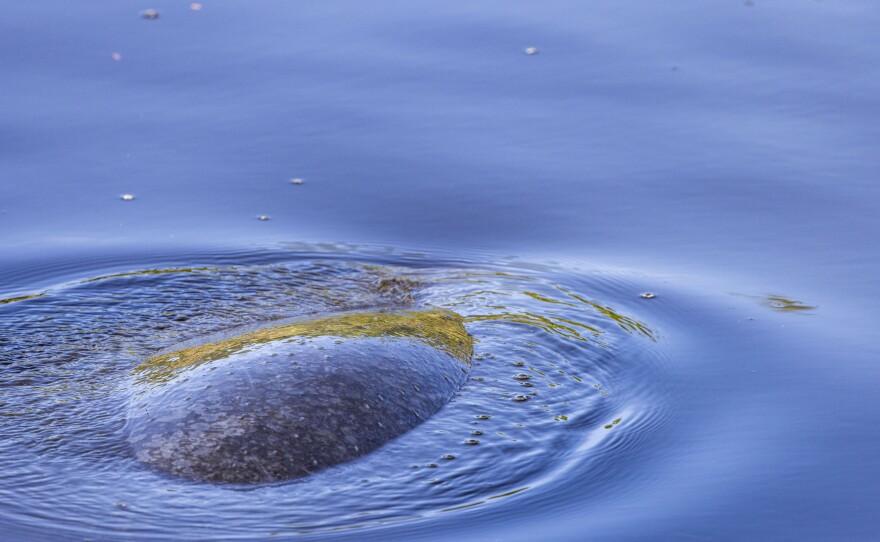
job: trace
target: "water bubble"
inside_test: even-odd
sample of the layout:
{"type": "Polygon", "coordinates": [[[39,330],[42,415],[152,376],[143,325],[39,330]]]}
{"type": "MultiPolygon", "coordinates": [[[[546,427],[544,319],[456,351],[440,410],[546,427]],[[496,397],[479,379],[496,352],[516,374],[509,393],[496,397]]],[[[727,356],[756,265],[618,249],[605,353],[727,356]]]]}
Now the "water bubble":
{"type": "Polygon", "coordinates": [[[304,180],[300,178],[295,178],[291,180],[291,183],[295,185],[302,185],[304,182],[304,180]]]}
{"type": "Polygon", "coordinates": [[[483,414],[479,415],[477,415],[476,418],[482,420],[487,420],[491,418],[491,415],[483,414]]]}
{"type": "Polygon", "coordinates": [[[477,436],[479,436],[483,434],[483,431],[479,430],[475,430],[470,434],[477,436]]]}
{"type": "Polygon", "coordinates": [[[520,367],[525,366],[525,363],[521,361],[516,361],[518,362],[514,362],[514,365],[520,367]]]}
{"type": "Polygon", "coordinates": [[[135,196],[131,194],[123,194],[121,197],[122,200],[127,201],[131,201],[135,199],[135,196]]]}
{"type": "Polygon", "coordinates": [[[525,48],[525,54],[530,55],[534,55],[538,54],[539,51],[537,47],[529,47],[525,48]]]}
{"type": "Polygon", "coordinates": [[[534,385],[533,383],[529,382],[522,382],[521,385],[525,387],[533,387],[534,385]]]}
{"type": "Polygon", "coordinates": [[[641,294],[641,297],[645,299],[652,299],[656,297],[656,296],[654,293],[650,292],[646,292],[641,294]]]}
{"type": "Polygon", "coordinates": [[[532,377],[530,375],[523,373],[519,373],[514,376],[515,379],[520,380],[528,380],[532,377]]]}
{"type": "Polygon", "coordinates": [[[430,468],[436,468],[439,466],[435,463],[430,463],[425,465],[427,466],[425,467],[430,468]]]}
{"type": "Polygon", "coordinates": [[[441,457],[445,460],[451,460],[455,459],[456,456],[452,454],[445,454],[445,455],[441,457]]]}
{"type": "Polygon", "coordinates": [[[467,445],[477,445],[481,442],[479,440],[473,439],[469,439],[465,441],[466,446],[467,445]]]}
{"type": "Polygon", "coordinates": [[[140,15],[143,19],[154,20],[159,17],[159,12],[154,9],[146,9],[141,12],[140,15]]]}
{"type": "Polygon", "coordinates": [[[260,215],[256,218],[261,221],[267,221],[271,218],[267,215],[260,215]]]}
{"type": "Polygon", "coordinates": [[[527,401],[529,398],[529,396],[522,395],[518,395],[513,398],[514,401],[521,402],[527,401]]]}

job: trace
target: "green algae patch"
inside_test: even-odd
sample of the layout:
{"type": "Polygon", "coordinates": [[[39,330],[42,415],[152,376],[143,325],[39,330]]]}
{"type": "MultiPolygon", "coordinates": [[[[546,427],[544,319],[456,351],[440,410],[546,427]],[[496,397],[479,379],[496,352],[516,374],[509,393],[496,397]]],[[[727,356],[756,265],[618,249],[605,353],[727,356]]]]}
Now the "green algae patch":
{"type": "Polygon", "coordinates": [[[43,297],[46,293],[40,293],[38,294],[28,295],[10,298],[4,299],[0,299],[0,305],[13,303],[43,297]]]}
{"type": "Polygon", "coordinates": [[[755,300],[775,311],[787,313],[806,313],[817,310],[818,306],[809,305],[801,301],[780,295],[754,295],[733,293],[733,295],[750,298],[755,300]]]}
{"type": "Polygon", "coordinates": [[[206,271],[214,271],[219,268],[207,267],[188,267],[186,268],[152,269],[118,273],[91,278],[83,280],[79,283],[83,284],[116,278],[171,274],[186,273],[194,273],[206,271]]]}
{"type": "Polygon", "coordinates": [[[351,313],[259,329],[226,339],[150,357],[133,370],[143,380],[154,382],[166,382],[185,369],[191,369],[210,362],[226,358],[234,354],[246,352],[252,346],[280,340],[306,339],[329,336],[343,339],[367,337],[380,338],[412,338],[443,352],[469,365],[472,357],[474,340],[464,327],[464,319],[454,312],[438,309],[425,311],[351,313]]]}

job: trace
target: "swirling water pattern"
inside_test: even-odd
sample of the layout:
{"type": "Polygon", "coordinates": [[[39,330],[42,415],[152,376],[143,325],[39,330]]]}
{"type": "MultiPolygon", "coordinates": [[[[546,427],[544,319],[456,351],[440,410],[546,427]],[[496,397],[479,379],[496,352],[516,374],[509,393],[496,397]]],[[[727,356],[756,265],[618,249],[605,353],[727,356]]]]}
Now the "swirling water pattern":
{"type": "Polygon", "coordinates": [[[0,519],[24,532],[94,538],[160,538],[174,535],[244,537],[357,531],[363,533],[400,522],[417,522],[499,505],[589,479],[595,490],[584,488],[583,498],[601,498],[600,488],[621,475],[612,468],[615,453],[644,447],[664,430],[669,412],[669,365],[662,327],[639,314],[657,301],[640,298],[643,285],[609,273],[582,274],[546,266],[507,263],[496,266],[415,255],[380,255],[365,253],[263,251],[250,253],[189,256],[190,263],[122,269],[118,264],[6,300],[2,306],[0,357],[3,385],[0,519]],[[173,345],[235,327],[312,314],[377,307],[437,307],[459,313],[478,343],[468,382],[445,408],[421,425],[366,456],[295,481],[254,486],[222,486],[179,479],[150,470],[134,460],[126,440],[124,420],[133,368],[149,355],[173,345]]]}

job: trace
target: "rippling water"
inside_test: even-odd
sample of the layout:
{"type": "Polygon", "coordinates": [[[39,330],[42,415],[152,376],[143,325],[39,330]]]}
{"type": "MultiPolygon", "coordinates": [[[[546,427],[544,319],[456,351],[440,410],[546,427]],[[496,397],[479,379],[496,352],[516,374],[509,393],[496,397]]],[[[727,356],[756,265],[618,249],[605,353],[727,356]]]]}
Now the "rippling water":
{"type": "MultiPolygon", "coordinates": [[[[621,459],[647,447],[662,446],[664,429],[679,408],[669,391],[675,387],[661,308],[668,303],[663,293],[652,299],[641,296],[652,284],[629,276],[523,264],[494,265],[411,256],[267,251],[233,255],[243,264],[229,265],[232,254],[202,255],[184,264],[126,268],[126,261],[106,262],[106,272],[65,268],[66,279],[25,295],[3,300],[2,380],[4,384],[2,441],[3,513],[4,523],[46,534],[111,538],[122,533],[146,537],[173,536],[185,525],[187,536],[251,537],[258,534],[326,533],[342,529],[368,529],[392,523],[427,521],[436,516],[463,514],[475,507],[503,507],[522,498],[547,499],[560,485],[586,484],[595,489],[581,493],[584,499],[595,498],[647,467],[624,466],[621,459]],[[180,342],[238,326],[331,311],[387,306],[444,308],[462,316],[477,346],[468,382],[439,414],[370,455],[297,481],[259,486],[221,486],[184,480],[152,471],[134,460],[124,431],[131,372],[146,356],[180,342]],[[387,287],[391,279],[413,285],[406,295],[387,287]]],[[[57,271],[33,269],[32,280],[47,283],[58,275],[57,271]]]]}
{"type": "Polygon", "coordinates": [[[9,3],[0,16],[0,487],[0,538],[13,540],[313,537],[365,540],[876,540],[880,467],[877,346],[880,213],[879,94],[880,12],[872,1],[602,1],[379,3],[183,2],[160,0],[147,4],[85,0],[74,3],[9,3]],[[129,444],[132,370],[153,354],[242,330],[348,311],[433,309],[455,312],[477,342],[469,379],[438,414],[373,453],[299,480],[252,486],[211,485],[168,476],[138,462],[129,444]]]}

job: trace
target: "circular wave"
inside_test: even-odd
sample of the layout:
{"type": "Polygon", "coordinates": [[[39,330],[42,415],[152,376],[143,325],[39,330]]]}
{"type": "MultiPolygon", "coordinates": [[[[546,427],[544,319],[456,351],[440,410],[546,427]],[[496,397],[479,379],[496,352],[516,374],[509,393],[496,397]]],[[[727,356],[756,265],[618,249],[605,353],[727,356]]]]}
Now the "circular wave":
{"type": "Polygon", "coordinates": [[[609,273],[585,273],[563,268],[517,263],[493,265],[421,255],[313,249],[293,251],[260,251],[145,258],[135,268],[121,260],[61,262],[55,283],[49,265],[34,265],[31,272],[14,270],[16,294],[0,301],[0,377],[4,392],[0,401],[0,521],[12,531],[84,537],[121,535],[139,538],[198,537],[251,538],[270,534],[291,535],[370,529],[403,521],[429,521],[432,517],[516,502],[575,480],[590,479],[595,485],[582,491],[584,499],[601,498],[603,486],[621,476],[615,454],[649,445],[651,435],[662,430],[668,416],[668,362],[661,329],[642,315],[642,307],[661,300],[641,298],[646,285],[609,273]],[[442,410],[417,427],[363,457],[296,480],[252,486],[224,486],[179,478],[151,470],[134,458],[125,430],[132,371],[147,357],[180,343],[235,328],[314,314],[376,308],[439,308],[460,315],[475,342],[473,364],[465,385],[442,410]]]}

